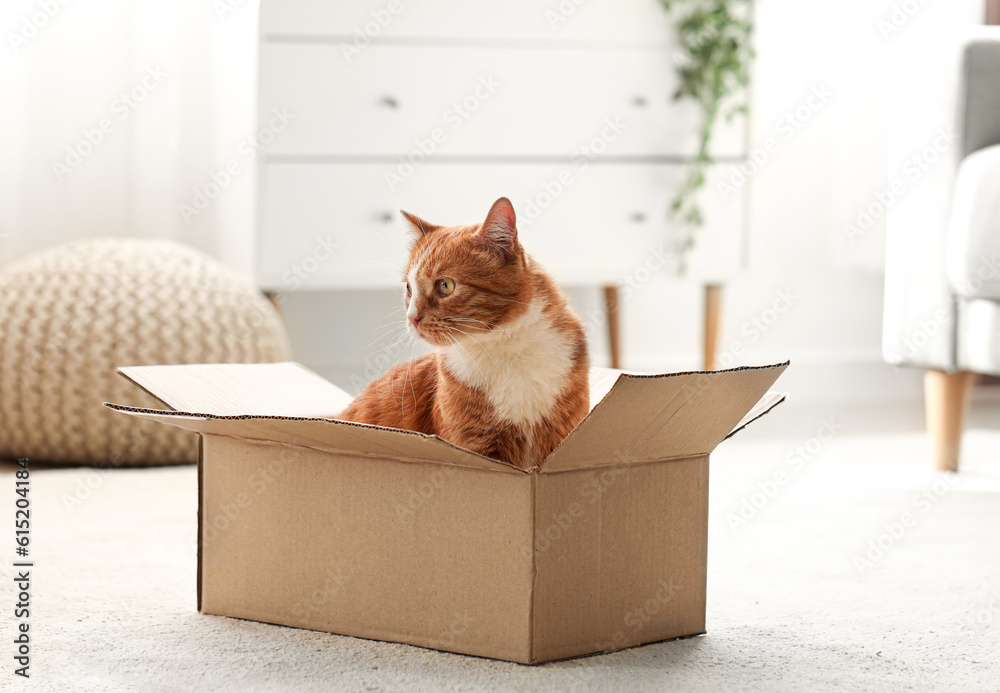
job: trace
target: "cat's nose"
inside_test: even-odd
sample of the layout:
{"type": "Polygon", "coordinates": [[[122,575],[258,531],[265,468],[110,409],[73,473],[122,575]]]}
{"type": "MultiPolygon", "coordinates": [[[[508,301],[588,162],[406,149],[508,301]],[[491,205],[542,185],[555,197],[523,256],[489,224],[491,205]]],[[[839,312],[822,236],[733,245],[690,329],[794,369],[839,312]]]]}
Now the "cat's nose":
{"type": "Polygon", "coordinates": [[[417,327],[423,318],[422,316],[413,316],[409,318],[409,319],[413,326],[417,327]]]}

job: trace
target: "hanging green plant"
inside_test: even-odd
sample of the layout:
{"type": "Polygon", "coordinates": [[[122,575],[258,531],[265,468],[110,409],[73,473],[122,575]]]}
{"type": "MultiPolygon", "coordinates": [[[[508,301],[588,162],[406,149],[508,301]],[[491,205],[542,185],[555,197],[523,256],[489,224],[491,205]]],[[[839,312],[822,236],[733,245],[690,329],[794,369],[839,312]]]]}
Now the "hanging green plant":
{"type": "Polygon", "coordinates": [[[699,104],[702,114],[698,150],[670,204],[671,216],[684,225],[686,231],[677,248],[681,273],[685,269],[688,255],[695,248],[698,232],[704,223],[704,217],[699,201],[699,193],[705,184],[706,169],[712,162],[710,147],[720,115],[728,120],[739,114],[748,114],[747,95],[750,64],[754,55],[752,44],[752,0],[661,0],[665,8],[675,19],[681,50],[674,58],[680,85],[673,97],[677,100],[688,98],[699,104]]]}

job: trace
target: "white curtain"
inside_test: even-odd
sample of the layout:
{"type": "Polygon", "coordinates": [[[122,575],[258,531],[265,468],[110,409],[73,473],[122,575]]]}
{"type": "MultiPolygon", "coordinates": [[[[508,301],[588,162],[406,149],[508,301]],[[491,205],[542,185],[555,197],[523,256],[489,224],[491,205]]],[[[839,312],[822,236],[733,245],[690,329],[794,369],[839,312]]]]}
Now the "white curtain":
{"type": "Polygon", "coordinates": [[[245,0],[3,0],[0,13],[0,263],[69,240],[103,236],[170,238],[197,247],[239,270],[250,271],[253,260],[255,171],[251,157],[255,120],[257,33],[257,1],[245,0]]]}

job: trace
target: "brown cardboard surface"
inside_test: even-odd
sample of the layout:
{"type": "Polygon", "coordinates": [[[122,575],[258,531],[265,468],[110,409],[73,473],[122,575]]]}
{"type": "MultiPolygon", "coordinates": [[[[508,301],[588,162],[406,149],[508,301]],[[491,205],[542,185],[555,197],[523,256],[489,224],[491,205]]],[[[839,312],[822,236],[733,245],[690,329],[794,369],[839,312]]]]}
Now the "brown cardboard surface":
{"type": "Polygon", "coordinates": [[[451,464],[523,474],[523,471],[458,447],[439,438],[414,432],[325,419],[261,416],[219,416],[180,412],[151,410],[106,403],[108,407],[120,412],[169,424],[208,435],[229,436],[271,442],[280,442],[334,452],[377,458],[436,461],[451,464]]]}
{"type": "Polygon", "coordinates": [[[531,478],[523,474],[511,475],[429,463],[417,464],[330,454],[306,448],[251,442],[209,435],[204,438],[202,553],[200,582],[203,612],[520,661],[528,661],[532,563],[530,551],[519,550],[531,546],[531,478]]]}
{"type": "Polygon", "coordinates": [[[332,417],[344,409],[352,399],[350,395],[300,364],[292,362],[263,364],[196,364],[122,367],[117,370],[124,376],[176,411],[227,416],[254,415],[305,417],[332,417]]]}
{"type": "MultiPolygon", "coordinates": [[[[297,363],[267,364],[200,364],[126,367],[118,370],[176,411],[159,411],[107,404],[112,409],[203,433],[291,443],[320,449],[377,456],[437,460],[481,468],[510,467],[435,438],[416,433],[309,417],[308,412],[342,407],[347,394],[297,363]]],[[[542,466],[546,473],[632,461],[663,459],[709,453],[720,441],[779,403],[785,396],[766,392],[787,365],[663,375],[639,375],[598,368],[591,369],[591,412],[542,466]]]]}
{"type": "Polygon", "coordinates": [[[708,501],[708,457],[704,456],[667,463],[631,464],[538,476],[535,506],[536,575],[533,607],[534,661],[544,661],[574,656],[583,652],[610,651],[649,642],[704,632],[708,501]]]}
{"type": "Polygon", "coordinates": [[[779,392],[767,391],[753,407],[726,436],[726,439],[734,435],[755,420],[763,416],[787,398],[787,393],[779,392]]]}
{"type": "Polygon", "coordinates": [[[623,373],[605,397],[544,463],[540,472],[546,473],[623,463],[627,461],[644,461],[697,456],[709,453],[735,428],[785,369],[788,363],[767,367],[649,376],[623,373]]]}
{"type": "Polygon", "coordinates": [[[235,369],[194,366],[126,368],[129,377],[180,412],[107,405],[118,411],[201,432],[199,472],[199,609],[204,612],[529,663],[571,657],[704,632],[707,551],[708,453],[724,438],[775,406],[785,395],[766,392],[787,365],[714,372],[645,376],[598,369],[591,372],[592,412],[539,470],[523,471],[461,449],[433,436],[308,416],[341,396],[296,364],[258,364],[235,369]],[[296,400],[298,386],[309,392],[306,405],[296,400]],[[278,392],[272,408],[268,388],[278,392]]]}

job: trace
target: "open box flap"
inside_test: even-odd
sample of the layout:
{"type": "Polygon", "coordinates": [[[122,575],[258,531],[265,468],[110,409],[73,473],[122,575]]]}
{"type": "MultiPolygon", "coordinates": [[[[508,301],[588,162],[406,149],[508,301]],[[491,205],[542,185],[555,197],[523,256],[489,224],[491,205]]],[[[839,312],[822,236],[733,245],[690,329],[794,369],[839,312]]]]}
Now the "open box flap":
{"type": "Polygon", "coordinates": [[[353,400],[350,395],[300,364],[293,362],[243,364],[237,363],[136,366],[119,368],[118,372],[175,411],[192,412],[222,416],[259,415],[263,416],[332,417],[344,409],[353,400]]]}
{"type": "Polygon", "coordinates": [[[126,414],[156,421],[199,433],[302,446],[346,455],[396,459],[404,461],[442,463],[501,472],[524,473],[511,466],[482,456],[460,448],[437,437],[408,431],[327,419],[261,416],[222,416],[200,413],[155,410],[105,403],[108,408],[126,414]]]}
{"type": "Polygon", "coordinates": [[[758,402],[740,421],[726,436],[725,439],[733,436],[752,422],[768,413],[769,411],[786,399],[788,393],[775,391],[767,391],[758,402]]]}
{"type": "Polygon", "coordinates": [[[511,466],[460,448],[437,437],[413,432],[328,419],[345,408],[352,398],[348,394],[298,363],[286,362],[262,364],[198,364],[122,367],[118,371],[175,411],[154,410],[107,403],[108,408],[127,414],[150,419],[200,433],[298,445],[346,454],[419,461],[440,462],[475,468],[524,473],[511,466]]]}
{"type": "Polygon", "coordinates": [[[769,389],[787,366],[787,362],[770,366],[737,368],[730,370],[659,375],[636,375],[622,372],[606,395],[542,465],[540,472],[545,473],[709,454],[724,439],[766,412],[785,398],[781,393],[768,393],[769,389]]]}

